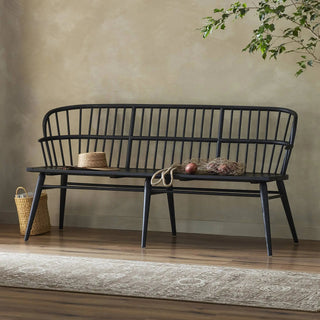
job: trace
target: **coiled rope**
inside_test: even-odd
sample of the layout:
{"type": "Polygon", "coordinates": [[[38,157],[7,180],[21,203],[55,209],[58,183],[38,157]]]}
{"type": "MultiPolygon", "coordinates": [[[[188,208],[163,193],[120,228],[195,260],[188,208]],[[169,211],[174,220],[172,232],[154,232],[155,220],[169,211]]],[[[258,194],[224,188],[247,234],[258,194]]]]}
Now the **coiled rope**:
{"type": "Polygon", "coordinates": [[[158,184],[162,183],[164,187],[171,187],[173,183],[173,174],[176,169],[180,167],[181,166],[177,164],[173,164],[168,168],[161,169],[155,172],[152,177],[151,180],[151,185],[154,186],[158,185],[158,184]],[[167,180],[168,178],[165,177],[169,174],[169,178],[171,180],[167,180]],[[159,177],[156,181],[156,177],[159,175],[160,175],[160,179],[159,177]],[[167,181],[169,182],[167,184],[166,180],[167,181]]]}

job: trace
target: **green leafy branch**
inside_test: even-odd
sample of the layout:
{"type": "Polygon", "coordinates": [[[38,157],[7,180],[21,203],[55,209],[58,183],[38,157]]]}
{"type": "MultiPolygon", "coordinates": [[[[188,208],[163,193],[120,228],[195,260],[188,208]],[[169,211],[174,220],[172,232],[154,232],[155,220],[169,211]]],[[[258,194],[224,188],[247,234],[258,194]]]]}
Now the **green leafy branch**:
{"type": "Polygon", "coordinates": [[[202,37],[206,38],[216,30],[224,30],[229,19],[243,19],[250,12],[254,12],[258,18],[258,25],[253,31],[251,40],[242,50],[253,53],[257,51],[261,53],[263,59],[269,58],[272,59],[277,59],[280,54],[289,53],[293,53],[298,54],[299,58],[297,60],[298,69],[296,73],[296,77],[304,71],[315,64],[320,64],[320,54],[319,50],[320,34],[320,0],[262,0],[250,7],[246,3],[238,2],[232,3],[228,9],[220,8],[213,9],[213,15],[204,18],[206,23],[201,29],[202,37]]]}

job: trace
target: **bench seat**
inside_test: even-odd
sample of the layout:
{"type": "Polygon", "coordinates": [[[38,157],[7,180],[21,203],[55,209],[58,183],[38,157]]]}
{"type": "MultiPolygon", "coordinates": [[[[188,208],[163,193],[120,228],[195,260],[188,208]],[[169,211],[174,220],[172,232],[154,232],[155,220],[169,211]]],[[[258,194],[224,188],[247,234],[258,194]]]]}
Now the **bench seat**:
{"type": "MultiPolygon", "coordinates": [[[[38,167],[28,167],[27,172],[45,173],[48,175],[59,175],[63,174],[79,176],[102,176],[112,178],[151,178],[155,172],[155,170],[149,169],[128,169],[122,168],[114,170],[102,171],[96,170],[71,168],[58,166],[56,167],[51,167],[42,166],[38,167]]],[[[187,181],[195,180],[202,181],[222,181],[245,182],[257,183],[261,182],[282,181],[288,179],[288,175],[252,173],[247,172],[239,176],[225,175],[203,174],[192,174],[194,175],[179,173],[174,173],[174,180],[187,181]]]]}

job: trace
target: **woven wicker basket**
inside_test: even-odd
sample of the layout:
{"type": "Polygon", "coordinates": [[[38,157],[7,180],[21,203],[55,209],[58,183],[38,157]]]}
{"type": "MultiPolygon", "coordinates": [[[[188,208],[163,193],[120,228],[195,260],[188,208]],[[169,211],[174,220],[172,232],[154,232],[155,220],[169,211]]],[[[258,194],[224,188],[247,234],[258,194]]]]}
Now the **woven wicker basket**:
{"type": "MultiPolygon", "coordinates": [[[[33,197],[29,196],[25,188],[19,186],[16,190],[15,201],[19,220],[20,228],[20,234],[25,235],[32,203],[33,197]],[[24,190],[26,197],[18,197],[19,190],[24,190]]],[[[47,194],[44,192],[42,192],[40,198],[33,225],[31,230],[30,235],[34,235],[46,233],[46,232],[50,231],[50,219],[48,211],[47,202],[47,194]]]]}

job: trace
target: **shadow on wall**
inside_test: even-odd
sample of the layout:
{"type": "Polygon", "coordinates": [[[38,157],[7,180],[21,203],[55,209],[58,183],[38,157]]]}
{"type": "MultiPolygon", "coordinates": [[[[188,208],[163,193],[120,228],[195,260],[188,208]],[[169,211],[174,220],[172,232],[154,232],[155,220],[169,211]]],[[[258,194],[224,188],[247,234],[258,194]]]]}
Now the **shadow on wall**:
{"type": "Polygon", "coordinates": [[[28,15],[28,3],[24,1],[12,0],[0,0],[0,41],[1,45],[0,54],[0,71],[1,131],[1,152],[0,156],[1,166],[1,183],[0,196],[1,210],[0,223],[4,222],[17,223],[17,219],[16,210],[14,202],[14,196],[16,188],[20,185],[26,186],[26,165],[28,161],[27,156],[28,146],[25,142],[33,126],[33,118],[31,110],[32,106],[30,96],[29,75],[26,62],[26,49],[25,45],[28,35],[28,31],[25,27],[25,22],[28,15]]]}

